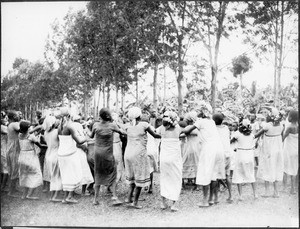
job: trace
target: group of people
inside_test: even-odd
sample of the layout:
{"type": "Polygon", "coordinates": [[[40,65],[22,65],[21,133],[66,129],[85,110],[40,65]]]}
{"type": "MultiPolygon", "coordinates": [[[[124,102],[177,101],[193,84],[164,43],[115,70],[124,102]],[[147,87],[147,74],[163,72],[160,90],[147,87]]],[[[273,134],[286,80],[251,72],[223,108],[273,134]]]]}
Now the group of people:
{"type": "Polygon", "coordinates": [[[171,201],[170,209],[177,212],[181,190],[191,184],[197,189],[202,186],[203,199],[198,203],[199,207],[207,207],[219,203],[218,196],[221,185],[225,186],[229,194],[227,202],[232,203],[232,183],[238,185],[239,201],[243,201],[242,188],[247,182],[252,185],[254,199],[258,197],[256,190],[257,177],[265,181],[265,192],[263,197],[279,197],[278,182],[283,180],[286,184],[286,176],[291,176],[291,193],[295,193],[296,177],[298,173],[298,111],[290,110],[286,117],[273,107],[266,114],[251,114],[247,116],[240,114],[236,121],[231,121],[221,112],[213,114],[211,106],[205,102],[200,102],[195,108],[180,118],[174,111],[167,111],[160,115],[150,117],[137,107],[129,108],[125,122],[117,113],[111,113],[109,109],[103,108],[99,112],[100,119],[96,121],[88,120],[82,124],[82,118],[77,114],[71,114],[67,108],[61,108],[59,112],[42,116],[41,112],[37,112],[38,121],[35,126],[28,121],[22,119],[16,111],[1,112],[1,190],[5,189],[9,177],[8,195],[16,196],[16,181],[23,190],[22,199],[37,199],[36,188],[43,185],[45,191],[51,191],[50,201],[68,204],[79,202],[74,197],[74,191],[81,186],[82,195],[94,194],[93,204],[98,205],[101,184],[112,194],[112,205],[120,205],[126,203],[129,207],[140,209],[139,197],[144,187],[152,194],[154,172],[160,172],[160,181],[161,209],[169,208],[168,201],[171,201]],[[125,178],[128,185],[128,193],[124,202],[118,198],[117,184],[125,178]],[[269,191],[269,182],[274,184],[273,196],[269,191]],[[64,190],[64,197],[60,198],[59,192],[64,190]]]}

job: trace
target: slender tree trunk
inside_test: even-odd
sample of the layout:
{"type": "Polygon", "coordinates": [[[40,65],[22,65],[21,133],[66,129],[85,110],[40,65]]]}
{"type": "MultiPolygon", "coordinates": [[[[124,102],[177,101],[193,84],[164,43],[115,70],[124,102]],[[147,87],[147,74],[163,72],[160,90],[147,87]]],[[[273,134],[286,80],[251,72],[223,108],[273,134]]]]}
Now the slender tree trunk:
{"type": "Polygon", "coordinates": [[[25,104],[24,115],[24,117],[27,121],[28,119],[27,108],[27,104],[25,104]]]}
{"type": "Polygon", "coordinates": [[[164,80],[164,84],[163,99],[163,104],[165,107],[166,99],[166,66],[164,63],[164,78],[163,76],[164,80]]]}
{"type": "Polygon", "coordinates": [[[94,113],[93,111],[93,116],[96,117],[97,109],[96,111],[97,105],[96,97],[97,93],[97,89],[95,89],[94,92],[94,105],[93,109],[94,113]]]}
{"type": "Polygon", "coordinates": [[[119,109],[119,89],[118,82],[116,82],[116,102],[115,109],[117,113],[119,109]]]}
{"type": "Polygon", "coordinates": [[[157,108],[157,101],[158,103],[157,96],[157,79],[158,67],[158,63],[155,63],[154,69],[153,84],[153,103],[154,109],[156,112],[157,108]]]}
{"type": "Polygon", "coordinates": [[[278,71],[277,86],[278,84],[277,89],[278,93],[280,92],[281,88],[281,75],[283,64],[283,47],[284,29],[284,1],[282,1],[281,4],[281,11],[280,30],[280,41],[279,58],[278,71]]]}
{"type": "Polygon", "coordinates": [[[107,87],[107,100],[106,104],[108,109],[110,108],[110,84],[108,84],[107,87]]]}
{"type": "Polygon", "coordinates": [[[124,89],[125,88],[121,87],[121,108],[123,112],[124,110],[124,98],[125,96],[124,89]]]}
{"type": "Polygon", "coordinates": [[[138,81],[138,77],[137,66],[136,68],[135,76],[136,84],[136,106],[138,106],[139,98],[139,88],[138,81]]]}
{"type": "Polygon", "coordinates": [[[32,123],[33,118],[32,117],[32,112],[33,114],[32,109],[32,104],[30,100],[30,122],[32,123]]]}
{"type": "Polygon", "coordinates": [[[105,83],[104,82],[102,86],[102,90],[103,104],[103,109],[105,106],[105,83]]]}
{"type": "Polygon", "coordinates": [[[86,116],[87,112],[87,107],[86,98],[86,94],[85,92],[83,96],[84,104],[84,117],[86,120],[87,114],[86,116]]]}
{"type": "MultiPolygon", "coordinates": [[[[277,48],[278,40],[278,20],[276,17],[275,26],[275,55],[274,78],[274,106],[277,107],[277,102],[278,104],[277,98],[278,100],[277,82],[277,75],[278,59],[278,46],[277,48]]],[[[277,0],[277,9],[278,11],[278,6],[279,2],[277,0]]]]}
{"type": "Polygon", "coordinates": [[[216,106],[216,104],[215,106],[216,96],[216,85],[217,71],[216,66],[213,65],[211,68],[212,79],[211,80],[211,105],[214,112],[216,106]]]}
{"type": "Polygon", "coordinates": [[[99,117],[99,113],[100,101],[101,89],[101,85],[99,85],[98,100],[96,112],[96,116],[94,117],[95,119],[99,117]]]}

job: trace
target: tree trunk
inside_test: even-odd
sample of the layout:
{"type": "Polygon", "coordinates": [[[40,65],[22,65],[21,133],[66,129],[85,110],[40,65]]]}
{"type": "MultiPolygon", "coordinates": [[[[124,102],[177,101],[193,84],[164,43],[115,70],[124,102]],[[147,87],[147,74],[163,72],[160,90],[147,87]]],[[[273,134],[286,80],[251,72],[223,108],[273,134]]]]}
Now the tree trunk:
{"type": "Polygon", "coordinates": [[[211,68],[212,79],[211,80],[211,105],[214,113],[216,106],[215,102],[216,100],[216,79],[217,75],[216,68],[217,67],[213,66],[211,68]]]}
{"type": "Polygon", "coordinates": [[[93,112],[94,110],[93,115],[95,118],[96,116],[97,110],[96,109],[97,105],[96,96],[97,92],[96,94],[97,90],[96,88],[94,91],[94,105],[93,110],[94,108],[93,112]]]}
{"type": "Polygon", "coordinates": [[[153,105],[155,112],[157,109],[157,101],[158,103],[157,96],[157,79],[158,67],[158,63],[155,63],[154,69],[153,84],[153,105]]]}
{"type": "Polygon", "coordinates": [[[99,117],[99,113],[100,101],[101,89],[101,85],[99,85],[98,101],[96,112],[96,116],[94,117],[95,119],[99,117]]]}
{"type": "MultiPolygon", "coordinates": [[[[274,69],[274,106],[277,107],[278,92],[277,89],[277,75],[278,59],[278,46],[277,48],[278,40],[278,19],[276,16],[275,27],[275,61],[274,66],[275,64],[274,69]]],[[[277,11],[278,9],[278,4],[279,4],[277,0],[277,11]]]]}
{"type": "Polygon", "coordinates": [[[103,109],[105,106],[105,85],[104,83],[102,87],[103,101],[103,109]]]}
{"type": "Polygon", "coordinates": [[[138,106],[139,98],[139,89],[138,86],[139,88],[138,83],[138,77],[137,66],[136,68],[135,76],[136,84],[136,106],[138,106]]]}
{"type": "Polygon", "coordinates": [[[30,100],[30,122],[32,123],[33,118],[32,115],[33,117],[32,112],[33,114],[32,109],[32,104],[30,100]]]}
{"type": "Polygon", "coordinates": [[[124,98],[125,96],[124,89],[125,88],[121,87],[121,108],[123,112],[124,110],[124,98]]]}
{"type": "Polygon", "coordinates": [[[163,104],[165,107],[166,99],[166,66],[164,63],[164,85],[163,100],[163,104]]]}
{"type": "Polygon", "coordinates": [[[107,100],[106,104],[108,109],[110,108],[110,84],[108,84],[107,87],[107,100]]]}
{"type": "Polygon", "coordinates": [[[84,117],[86,120],[87,114],[87,107],[86,98],[86,94],[85,92],[83,96],[84,104],[84,117]]]}
{"type": "Polygon", "coordinates": [[[27,108],[27,104],[25,104],[24,117],[27,121],[28,119],[28,115],[27,108]]]}
{"type": "Polygon", "coordinates": [[[117,81],[116,83],[117,87],[116,85],[116,102],[115,109],[117,113],[119,109],[119,86],[117,84],[117,81]]]}
{"type": "Polygon", "coordinates": [[[283,64],[283,45],[284,27],[284,1],[282,1],[281,4],[281,11],[280,30],[280,42],[279,57],[278,72],[277,85],[277,89],[278,93],[280,92],[281,88],[281,75],[283,64]]]}

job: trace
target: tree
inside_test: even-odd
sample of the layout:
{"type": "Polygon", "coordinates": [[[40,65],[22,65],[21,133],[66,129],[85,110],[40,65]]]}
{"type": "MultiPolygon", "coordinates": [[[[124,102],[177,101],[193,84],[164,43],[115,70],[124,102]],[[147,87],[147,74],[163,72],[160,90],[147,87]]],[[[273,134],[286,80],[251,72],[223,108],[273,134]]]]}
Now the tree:
{"type": "Polygon", "coordinates": [[[184,77],[183,73],[184,69],[186,53],[190,45],[191,40],[193,32],[189,25],[188,17],[186,12],[187,2],[183,1],[181,2],[162,2],[164,6],[165,11],[168,16],[169,23],[166,23],[166,28],[165,32],[166,38],[169,44],[167,47],[167,52],[169,53],[168,60],[171,69],[175,72],[176,76],[177,85],[178,93],[178,112],[180,116],[183,109],[183,103],[182,84],[184,77]]]}
{"type": "Polygon", "coordinates": [[[244,41],[250,44],[255,48],[256,54],[262,61],[265,60],[272,62],[274,67],[274,88],[273,86],[275,106],[278,106],[278,94],[280,90],[282,69],[284,68],[284,61],[289,53],[295,51],[295,46],[297,46],[298,40],[297,26],[298,20],[297,14],[298,12],[298,1],[286,1],[281,1],[247,2],[247,7],[245,11],[237,16],[247,37],[244,41]]]}
{"type": "MultiPolygon", "coordinates": [[[[189,26],[195,30],[194,36],[194,40],[202,42],[208,53],[208,59],[211,71],[211,104],[214,111],[217,104],[215,104],[216,98],[216,87],[218,71],[218,59],[220,47],[221,39],[223,37],[228,38],[230,32],[236,29],[235,20],[234,15],[227,14],[227,11],[229,3],[228,1],[209,2],[207,1],[203,2],[199,1],[188,2],[188,7],[186,7],[186,11],[190,19],[190,24],[189,26]]],[[[236,8],[230,8],[234,11],[236,8]]]]}
{"type": "Polygon", "coordinates": [[[250,58],[245,54],[243,54],[237,57],[233,58],[232,63],[232,67],[231,71],[233,72],[233,76],[236,77],[240,76],[239,77],[240,81],[240,90],[242,90],[243,86],[242,82],[242,78],[244,74],[245,73],[249,71],[252,67],[252,62],[250,58]]]}

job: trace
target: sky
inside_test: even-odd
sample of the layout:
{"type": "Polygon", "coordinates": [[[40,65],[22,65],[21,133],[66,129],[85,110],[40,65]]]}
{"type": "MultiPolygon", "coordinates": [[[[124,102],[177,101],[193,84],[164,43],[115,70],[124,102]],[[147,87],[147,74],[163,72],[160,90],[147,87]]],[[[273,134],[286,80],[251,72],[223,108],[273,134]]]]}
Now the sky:
{"type": "MultiPolygon", "coordinates": [[[[70,1],[60,2],[47,2],[11,2],[1,3],[1,33],[2,37],[1,44],[1,76],[6,75],[12,68],[12,64],[15,58],[19,57],[27,59],[32,62],[39,61],[43,61],[44,57],[43,54],[47,36],[50,30],[50,26],[56,18],[61,21],[71,7],[74,11],[85,8],[87,2],[74,2],[70,1]]],[[[271,64],[261,64],[255,60],[252,70],[246,73],[243,81],[246,86],[250,86],[253,81],[257,81],[257,85],[262,87],[273,84],[273,68],[271,64]]],[[[219,58],[220,66],[230,63],[232,58],[250,49],[249,47],[241,44],[240,40],[233,38],[230,41],[222,40],[221,45],[223,48],[219,58]]],[[[218,74],[218,81],[221,86],[231,82],[237,81],[232,76],[231,72],[226,69],[218,74]]],[[[284,85],[291,82],[293,75],[298,74],[294,71],[283,71],[282,84],[284,85]]],[[[187,54],[191,56],[204,51],[198,48],[191,48],[187,54]]],[[[298,55],[295,55],[286,61],[292,65],[298,64],[298,55]]],[[[170,71],[170,81],[175,78],[170,71]]],[[[151,77],[147,77],[150,85],[151,77]]]]}

